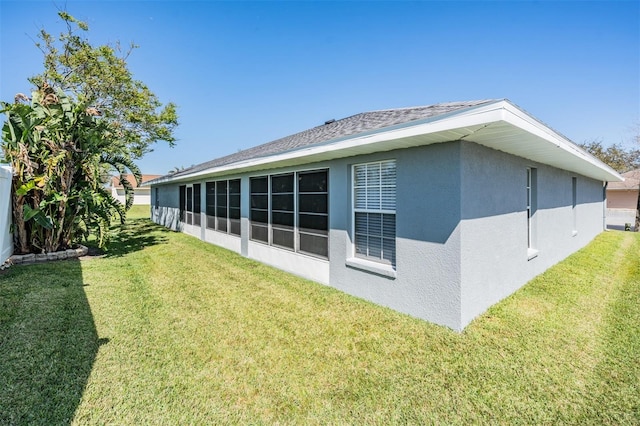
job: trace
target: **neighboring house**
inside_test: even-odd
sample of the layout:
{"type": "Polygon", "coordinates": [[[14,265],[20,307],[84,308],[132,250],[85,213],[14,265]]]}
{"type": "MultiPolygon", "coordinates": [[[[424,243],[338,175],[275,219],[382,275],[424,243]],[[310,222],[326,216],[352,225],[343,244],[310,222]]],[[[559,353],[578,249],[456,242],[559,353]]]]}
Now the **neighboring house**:
{"type": "MultiPolygon", "coordinates": [[[[126,177],[127,181],[131,184],[134,190],[134,205],[149,205],[151,202],[150,193],[150,189],[151,188],[137,185],[135,178],[132,174],[127,174],[126,177]]],[[[111,177],[110,185],[112,193],[112,196],[122,203],[125,204],[125,194],[124,189],[120,181],[119,177],[115,176],[111,177]]],[[[156,175],[146,174],[142,176],[141,184],[142,183],[161,177],[161,175],[156,175]]]]}
{"type": "Polygon", "coordinates": [[[640,169],[636,169],[622,174],[624,178],[624,182],[612,182],[608,184],[606,193],[607,195],[607,226],[612,229],[624,229],[627,223],[631,225],[631,229],[635,229],[635,222],[637,205],[639,192],[640,174],[640,169]]]}
{"type": "Polygon", "coordinates": [[[605,182],[622,180],[619,174],[507,100],[487,100],[368,112],[328,122],[323,125],[147,182],[152,189],[152,220],[257,260],[419,318],[460,330],[487,308],[515,291],[529,280],[591,241],[605,226],[605,182]]]}

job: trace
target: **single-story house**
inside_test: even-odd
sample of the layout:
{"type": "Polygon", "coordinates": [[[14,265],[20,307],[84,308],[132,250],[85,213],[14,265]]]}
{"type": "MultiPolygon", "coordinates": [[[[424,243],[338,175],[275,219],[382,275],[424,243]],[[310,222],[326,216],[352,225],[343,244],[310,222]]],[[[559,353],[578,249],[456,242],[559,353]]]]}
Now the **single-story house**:
{"type": "Polygon", "coordinates": [[[636,169],[622,174],[622,178],[626,179],[622,182],[610,182],[607,188],[607,226],[611,229],[624,229],[626,224],[631,224],[631,230],[635,228],[636,211],[640,186],[640,169],[636,169]]]}
{"type": "Polygon", "coordinates": [[[535,276],[582,247],[605,229],[605,182],[623,180],[618,173],[564,137],[507,100],[481,100],[367,112],[336,120],[329,120],[317,127],[146,182],[151,188],[151,217],[155,222],[282,269],[419,318],[460,330],[494,303],[506,297],[535,276]]]}
{"type": "MultiPolygon", "coordinates": [[[[138,186],[135,177],[131,174],[127,174],[126,177],[127,181],[132,185],[134,192],[134,198],[133,205],[150,205],[151,201],[150,194],[150,188],[145,186],[138,186]]],[[[110,185],[112,196],[122,203],[124,204],[126,200],[125,195],[124,188],[121,183],[119,176],[112,176],[110,180],[110,185]]],[[[146,174],[142,174],[141,184],[148,181],[161,177],[163,175],[146,174]]]]}

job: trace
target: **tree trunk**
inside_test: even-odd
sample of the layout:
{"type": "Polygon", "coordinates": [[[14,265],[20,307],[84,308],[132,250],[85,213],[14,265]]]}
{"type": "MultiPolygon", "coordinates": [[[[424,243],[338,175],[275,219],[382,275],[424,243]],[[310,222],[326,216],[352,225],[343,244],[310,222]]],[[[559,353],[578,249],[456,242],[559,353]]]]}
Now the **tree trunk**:
{"type": "Polygon", "coordinates": [[[13,205],[14,237],[14,243],[16,251],[20,254],[25,254],[30,252],[30,248],[28,242],[28,235],[24,218],[23,208],[24,202],[24,196],[18,196],[13,198],[13,205]]]}

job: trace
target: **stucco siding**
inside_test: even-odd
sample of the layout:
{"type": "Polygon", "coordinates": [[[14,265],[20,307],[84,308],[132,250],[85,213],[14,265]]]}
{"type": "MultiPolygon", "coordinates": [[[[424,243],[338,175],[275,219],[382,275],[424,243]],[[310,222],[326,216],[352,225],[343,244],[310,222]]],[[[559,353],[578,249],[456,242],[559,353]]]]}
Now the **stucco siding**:
{"type": "Polygon", "coordinates": [[[151,217],[152,221],[175,231],[182,231],[179,212],[179,185],[175,184],[163,185],[154,186],[151,196],[151,217]]]}
{"type": "Polygon", "coordinates": [[[462,284],[462,312],[461,323],[463,327],[493,304],[509,295],[537,275],[585,245],[603,230],[603,199],[601,182],[514,156],[465,142],[462,147],[462,248],[461,252],[462,284]],[[532,221],[533,233],[532,240],[533,250],[528,249],[527,200],[527,169],[531,167],[536,169],[537,182],[535,191],[537,195],[532,221]],[[575,213],[573,206],[573,178],[576,179],[576,200],[575,213]]]}
{"type": "Polygon", "coordinates": [[[399,150],[337,161],[331,166],[331,264],[330,285],[348,293],[428,321],[458,329],[460,324],[460,271],[459,264],[460,236],[458,227],[460,210],[459,147],[456,143],[444,143],[431,146],[399,150]],[[395,159],[397,168],[396,217],[396,277],[392,278],[347,265],[347,260],[353,257],[351,194],[351,166],[356,163],[395,159]]]}
{"type": "Polygon", "coordinates": [[[604,200],[601,182],[468,142],[456,141],[337,159],[330,161],[192,181],[201,184],[202,228],[179,222],[179,184],[156,185],[152,191],[152,218],[156,222],[229,249],[248,257],[330,286],[350,294],[422,319],[460,330],[490,306],[512,293],[532,278],[586,244],[603,229],[604,200]],[[316,169],[328,169],[329,259],[323,259],[253,241],[249,237],[249,181],[251,177],[316,169]],[[394,269],[353,257],[352,167],[356,164],[392,159],[396,161],[396,264],[394,269]],[[241,178],[241,238],[205,229],[205,181],[241,178]],[[536,195],[532,219],[534,252],[528,246],[527,193],[527,168],[536,168],[536,195]]]}

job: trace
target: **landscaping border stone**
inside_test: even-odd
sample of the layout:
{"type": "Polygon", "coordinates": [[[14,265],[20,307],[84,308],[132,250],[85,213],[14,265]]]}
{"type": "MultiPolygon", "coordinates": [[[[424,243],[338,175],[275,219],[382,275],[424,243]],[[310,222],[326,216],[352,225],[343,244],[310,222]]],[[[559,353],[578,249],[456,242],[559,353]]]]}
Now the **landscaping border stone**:
{"type": "Polygon", "coordinates": [[[8,259],[7,263],[15,265],[20,264],[27,264],[40,263],[68,259],[72,259],[84,256],[88,253],[88,247],[80,245],[74,249],[68,249],[56,252],[41,254],[37,254],[13,255],[8,259]]]}

